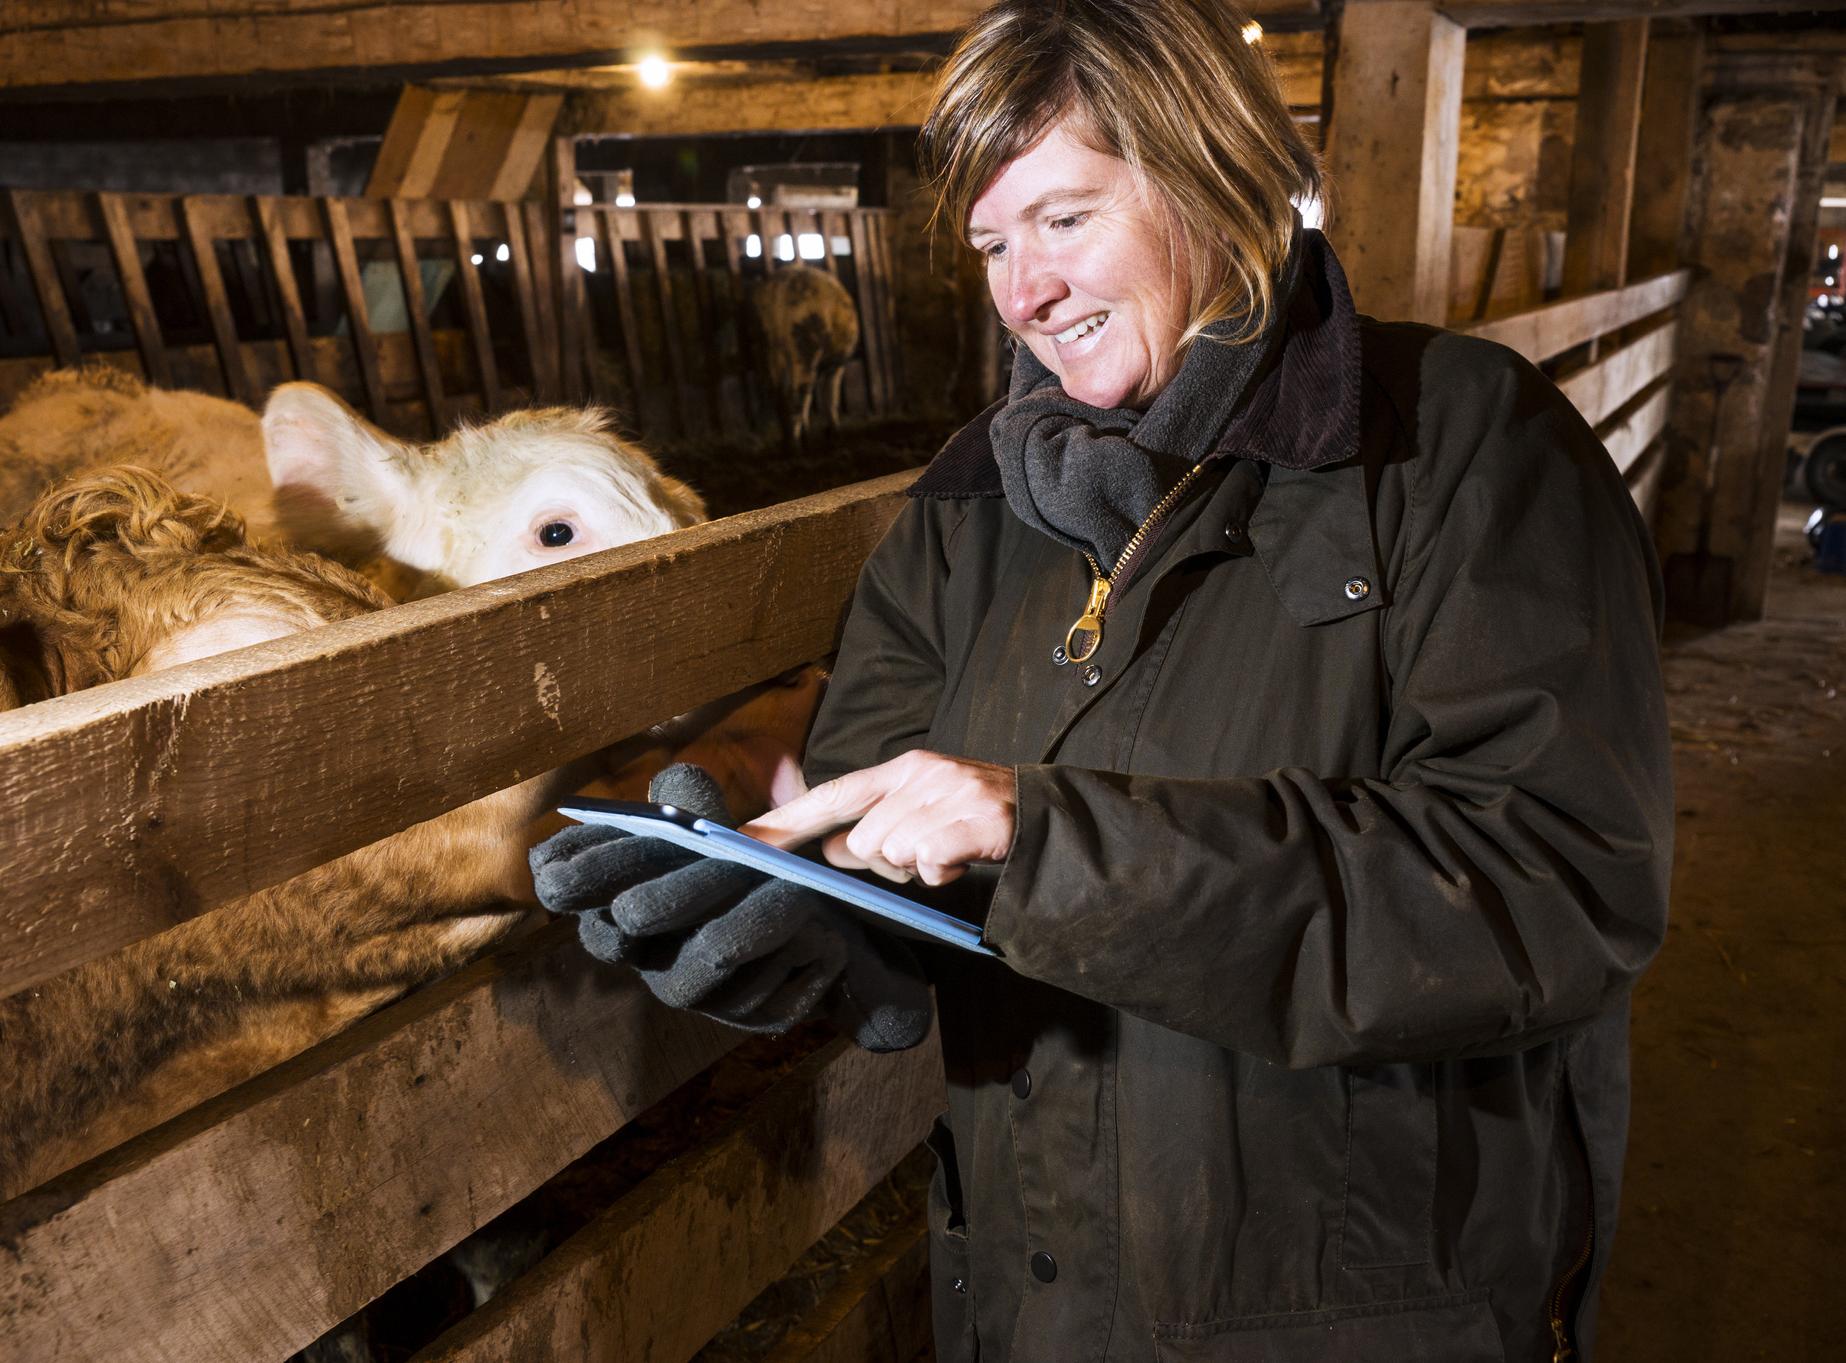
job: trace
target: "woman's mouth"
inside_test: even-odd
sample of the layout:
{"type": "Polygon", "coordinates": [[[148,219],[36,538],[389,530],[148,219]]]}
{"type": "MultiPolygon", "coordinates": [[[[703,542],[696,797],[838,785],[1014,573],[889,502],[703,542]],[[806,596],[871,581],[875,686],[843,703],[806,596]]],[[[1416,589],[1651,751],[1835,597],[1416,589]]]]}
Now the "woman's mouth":
{"type": "MultiPolygon", "coordinates": [[[[1107,311],[1101,311],[1082,319],[1063,331],[1055,334],[1053,339],[1062,352],[1099,334],[1105,326],[1112,314],[1107,311]]],[[[1083,349],[1087,350],[1089,346],[1084,344],[1083,349]]]]}

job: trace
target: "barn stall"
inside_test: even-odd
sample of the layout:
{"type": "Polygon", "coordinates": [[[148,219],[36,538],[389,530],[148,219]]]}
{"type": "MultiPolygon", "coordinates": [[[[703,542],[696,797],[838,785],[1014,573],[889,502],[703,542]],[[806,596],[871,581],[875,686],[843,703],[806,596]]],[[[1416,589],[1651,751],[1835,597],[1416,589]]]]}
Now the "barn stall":
{"type": "MultiPolygon", "coordinates": [[[[0,717],[7,993],[831,650],[858,565],[901,503],[902,473],[632,547],[0,717]],[[109,868],[72,864],[65,852],[93,828],[114,829],[109,868]],[[409,743],[402,698],[467,742],[409,743]],[[594,623],[621,613],[630,644],[612,669],[594,623]],[[288,771],[286,801],[258,774],[288,771]]],[[[388,429],[415,436],[528,401],[612,400],[649,443],[751,438],[768,410],[739,309],[748,278],[780,266],[770,242],[812,236],[856,300],[865,335],[845,385],[849,416],[866,423],[900,411],[899,259],[922,249],[896,208],[810,209],[708,202],[575,203],[572,140],[542,139],[531,198],[413,193],[410,153],[395,193],[241,195],[9,188],[0,218],[0,399],[46,368],[83,359],[254,403],[277,381],[308,377],[334,388],[388,429]]],[[[653,1006],[636,987],[586,973],[566,926],[506,945],[268,1074],[6,1205],[5,1350],[18,1358],[284,1358],[393,1289],[584,1155],[710,1079],[736,1035],[653,1006]]],[[[1462,37],[1467,24],[1536,16],[1480,5],[1349,5],[1337,45],[1322,43],[1315,5],[1260,5],[1279,62],[1296,109],[1345,108],[1350,126],[1388,127],[1409,175],[1365,169],[1366,152],[1329,141],[1361,308],[1469,327],[1544,364],[1600,433],[1645,512],[1687,495],[1670,432],[1702,433],[1705,357],[1721,345],[1710,277],[1681,267],[1698,80],[1761,97],[1764,46],[1662,21],[1638,47],[1636,6],[1578,6],[1587,29],[1462,37]],[[1564,165],[1530,150],[1553,112],[1497,108],[1512,102],[1567,106],[1596,135],[1566,139],[1564,165]],[[1664,186],[1600,195],[1574,186],[1645,181],[1663,166],[1681,171],[1664,186]],[[1509,97],[1503,72],[1524,63],[1534,88],[1509,97]],[[1455,146],[1465,111],[1482,134],[1455,146]]],[[[724,1344],[725,1326],[772,1284],[913,1153],[942,1101],[934,1049],[874,1058],[828,1040],[804,1056],[750,1054],[751,1068],[776,1076],[715,1130],[698,1134],[486,1306],[419,1347],[418,1359],[602,1356],[688,1359],[724,1344]]],[[[913,1213],[828,1276],[822,1300],[748,1334],[781,1339],[771,1357],[912,1360],[928,1347],[920,1226],[913,1213]]],[[[262,61],[222,28],[182,75],[221,77],[281,60],[319,71],[345,62],[302,39],[266,31],[262,61]]],[[[914,73],[767,80],[803,101],[915,99],[914,73]]],[[[10,35],[9,83],[57,82],[26,67],[67,14],[10,35]]],[[[464,37],[377,23],[432,69],[464,37]]],[[[594,93],[605,118],[674,120],[623,91],[594,93]]],[[[149,74],[112,66],[109,28],[86,32],[95,81],[149,74]]],[[[525,17],[537,64],[585,41],[525,17]]],[[[994,389],[992,352],[965,383],[968,411],[994,389]]],[[[441,104],[399,100],[415,145],[441,104]]],[[[736,121],[736,93],[678,121],[736,121]]],[[[802,42],[825,20],[804,10],[799,27],[752,39],[802,42]]],[[[1767,553],[1761,530],[1734,527],[1733,555],[1767,553]]],[[[967,14],[948,5],[920,35],[939,34],[967,14]]],[[[744,102],[798,127],[768,93],[744,102]]]]}

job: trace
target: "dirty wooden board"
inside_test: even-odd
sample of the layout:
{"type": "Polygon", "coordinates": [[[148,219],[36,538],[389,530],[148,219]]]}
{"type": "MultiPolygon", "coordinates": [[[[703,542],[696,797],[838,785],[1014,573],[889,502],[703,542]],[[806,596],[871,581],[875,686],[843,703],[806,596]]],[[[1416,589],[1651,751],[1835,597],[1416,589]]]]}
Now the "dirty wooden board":
{"type": "Polygon", "coordinates": [[[382,420],[385,397],[378,361],[378,345],[369,323],[351,219],[351,202],[327,197],[321,201],[329,241],[335,262],[348,323],[350,341],[365,395],[365,408],[374,421],[382,420]]]}
{"type": "Polygon", "coordinates": [[[1669,372],[1675,360],[1678,322],[1670,319],[1621,349],[1606,353],[1603,359],[1559,382],[1559,387],[1591,426],[1601,422],[1657,378],[1669,372]]]}
{"type": "Polygon", "coordinates": [[[1686,270],[1679,270],[1617,289],[1564,300],[1540,308],[1464,329],[1466,333],[1508,346],[1538,364],[1582,343],[1625,326],[1675,304],[1684,296],[1690,275],[1686,270]]]}
{"type": "Polygon", "coordinates": [[[248,1363],[286,1358],[519,1199],[730,1049],[740,1034],[686,1012],[661,1008],[629,974],[600,967],[579,949],[572,924],[555,924],[531,939],[503,948],[278,1068],[0,1208],[0,1356],[35,1363],[105,1359],[154,1363],[248,1363]]]}
{"type": "Polygon", "coordinates": [[[908,1363],[926,1354],[932,1338],[927,1227],[921,1220],[891,1233],[792,1329],[761,1363],[908,1363]]]}
{"type": "Polygon", "coordinates": [[[901,473],[210,658],[0,714],[0,992],[4,994],[673,716],[830,652],[862,562],[897,512],[913,473],[901,473]]]}
{"type": "Polygon", "coordinates": [[[253,406],[257,397],[244,365],[244,358],[216,252],[215,239],[210,227],[190,197],[180,199],[180,214],[200,284],[205,309],[222,369],[226,394],[234,400],[253,406]]]}
{"type": "Polygon", "coordinates": [[[910,1051],[874,1056],[842,1037],[810,1058],[742,1113],[730,1131],[659,1170],[513,1285],[417,1356],[412,1363],[483,1363],[487,1360],[558,1358],[648,1359],[653,1363],[683,1363],[919,1144],[944,1101],[942,1071],[935,1039],[910,1051]]]}
{"type": "Polygon", "coordinates": [[[1618,421],[1600,430],[1599,435],[1616,467],[1626,475],[1658,435],[1665,423],[1669,407],[1670,385],[1661,384],[1618,421]]]}
{"type": "Polygon", "coordinates": [[[415,242],[408,223],[408,212],[404,200],[389,200],[396,258],[408,325],[413,341],[432,436],[442,436],[447,425],[443,388],[429,321],[428,309],[415,242]]]}
{"type": "Polygon", "coordinates": [[[52,258],[51,241],[61,234],[47,228],[41,217],[43,196],[24,190],[0,190],[0,224],[17,243],[27,265],[27,270],[53,353],[60,365],[76,365],[81,359],[74,323],[52,258]]]}
{"type": "Polygon", "coordinates": [[[452,239],[457,271],[461,284],[467,327],[478,375],[481,380],[483,405],[489,413],[498,411],[502,404],[497,370],[478,270],[474,262],[474,236],[470,224],[470,208],[466,201],[455,200],[448,203],[452,239]]]}
{"type": "Polygon", "coordinates": [[[250,205],[261,232],[262,254],[275,290],[298,380],[315,381],[317,373],[312,346],[286,238],[275,198],[251,196],[250,205]]]}

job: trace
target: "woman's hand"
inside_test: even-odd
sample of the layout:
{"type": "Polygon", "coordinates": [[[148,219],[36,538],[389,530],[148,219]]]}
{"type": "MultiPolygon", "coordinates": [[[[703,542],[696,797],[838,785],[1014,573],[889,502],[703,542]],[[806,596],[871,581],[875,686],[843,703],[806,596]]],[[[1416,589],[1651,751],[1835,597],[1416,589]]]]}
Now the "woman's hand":
{"type": "Polygon", "coordinates": [[[792,847],[829,832],[822,853],[836,867],[871,870],[891,881],[916,879],[937,887],[958,878],[970,863],[1003,861],[1010,851],[1015,831],[1016,785],[1013,768],[916,750],[876,766],[847,774],[802,793],[739,830],[780,847],[792,847]]]}

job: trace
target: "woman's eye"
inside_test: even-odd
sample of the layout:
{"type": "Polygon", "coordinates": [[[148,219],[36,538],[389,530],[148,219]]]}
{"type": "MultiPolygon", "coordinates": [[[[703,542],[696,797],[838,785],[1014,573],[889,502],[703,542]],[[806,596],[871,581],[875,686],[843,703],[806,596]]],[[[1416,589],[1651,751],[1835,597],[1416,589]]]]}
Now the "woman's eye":
{"type": "Polygon", "coordinates": [[[1051,226],[1056,229],[1067,229],[1080,225],[1086,215],[1082,214],[1070,214],[1051,219],[1051,226]]]}
{"type": "Polygon", "coordinates": [[[996,242],[982,248],[982,253],[988,260],[997,260],[1003,257],[1006,248],[1004,242],[996,242]]]}
{"type": "Polygon", "coordinates": [[[555,521],[546,524],[538,531],[538,537],[542,545],[549,548],[561,547],[570,543],[574,537],[574,528],[567,522],[555,521]]]}

